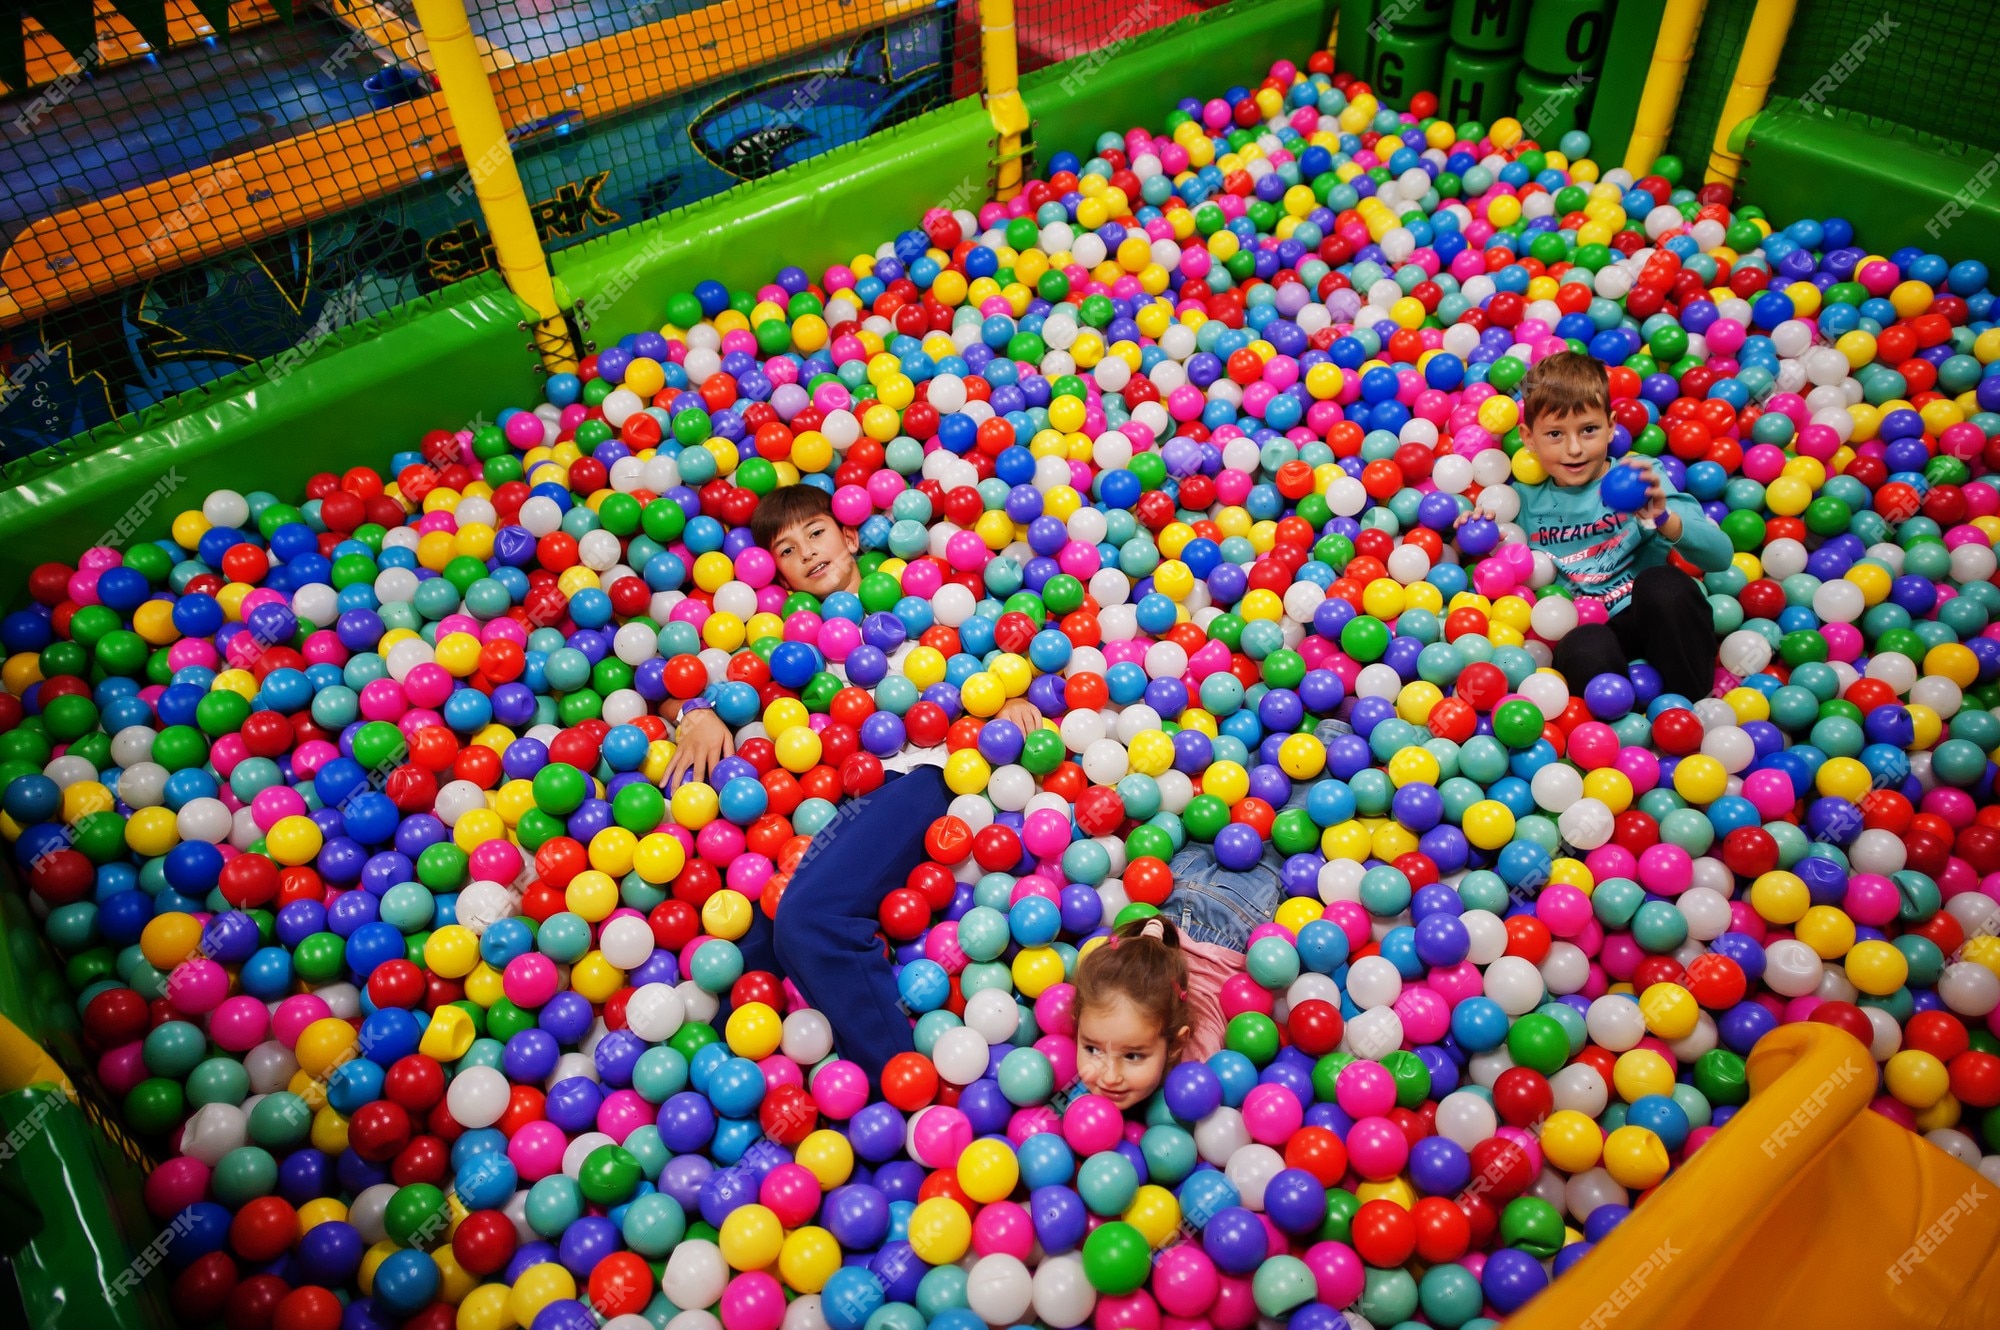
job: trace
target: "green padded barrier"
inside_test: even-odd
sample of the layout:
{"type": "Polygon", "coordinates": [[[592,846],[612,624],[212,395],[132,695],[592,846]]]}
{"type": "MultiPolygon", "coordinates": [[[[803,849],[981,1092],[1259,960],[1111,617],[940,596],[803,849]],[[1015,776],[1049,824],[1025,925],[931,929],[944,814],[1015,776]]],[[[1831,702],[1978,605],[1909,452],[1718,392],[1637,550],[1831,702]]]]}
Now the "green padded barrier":
{"type": "Polygon", "coordinates": [[[1609,0],[1536,0],[1529,19],[1522,55],[1527,67],[1558,82],[1578,73],[1595,74],[1601,65],[1610,36],[1611,20],[1609,0]]]}
{"type": "Polygon", "coordinates": [[[120,546],[163,534],[173,515],[215,488],[266,489],[296,497],[311,473],[363,464],[380,466],[431,428],[455,428],[505,403],[525,401],[538,384],[520,327],[520,306],[495,275],[489,274],[338,332],[302,359],[281,356],[44,453],[19,460],[6,470],[0,497],[0,581],[11,603],[34,565],[51,558],[71,559],[109,533],[120,546]]]}
{"type": "Polygon", "coordinates": [[[1521,67],[1518,53],[1508,52],[1483,53],[1454,46],[1446,53],[1441,86],[1439,116],[1456,124],[1471,120],[1489,123],[1515,112],[1515,79],[1521,67]]]}
{"type": "Polygon", "coordinates": [[[1792,102],[1778,101],[1755,118],[1744,137],[1745,165],[1742,195],[1760,205],[1778,226],[1802,218],[1846,217],[1854,224],[1858,243],[1883,253],[1911,244],[1956,260],[1971,257],[2000,268],[2000,157],[1985,149],[1944,142],[1894,123],[1824,107],[1805,112],[1792,102]]]}
{"type": "Polygon", "coordinates": [[[1622,165],[1636,121],[1639,103],[1650,66],[1666,0],[1615,0],[1603,63],[1593,84],[1587,128],[1593,140],[1592,157],[1605,171],[1622,165]]]}
{"type": "Polygon", "coordinates": [[[1448,47],[1448,36],[1442,31],[1406,31],[1400,27],[1379,37],[1373,42],[1366,77],[1384,103],[1399,111],[1408,110],[1412,99],[1419,92],[1437,90],[1440,85],[1443,63],[1448,47]]]}
{"type": "Polygon", "coordinates": [[[1564,134],[1579,127],[1583,118],[1583,107],[1590,91],[1590,85],[1573,77],[1558,79],[1547,76],[1524,66],[1515,80],[1515,112],[1533,139],[1540,143],[1552,145],[1564,134]]]}
{"type": "MultiPolygon", "coordinates": [[[[676,213],[552,255],[557,273],[572,292],[586,299],[595,339],[661,323],[667,297],[709,277],[737,286],[767,279],[775,254],[812,271],[874,249],[893,229],[915,225],[925,211],[935,206],[972,207],[987,197],[991,126],[977,104],[962,103],[676,213]]],[[[1322,0],[1264,0],[1225,7],[1140,36],[1110,60],[1090,55],[1023,77],[1021,90],[1035,119],[1034,136],[1043,156],[1058,149],[1086,150],[1106,127],[1158,123],[1187,89],[1187,70],[1201,70],[1203,87],[1258,83],[1281,54],[1300,59],[1319,44],[1331,24],[1333,7],[1322,0]]]]}
{"type": "Polygon", "coordinates": [[[1449,31],[1452,44],[1467,51],[1489,52],[1518,51],[1523,43],[1533,0],[1454,0],[1449,31]]]}

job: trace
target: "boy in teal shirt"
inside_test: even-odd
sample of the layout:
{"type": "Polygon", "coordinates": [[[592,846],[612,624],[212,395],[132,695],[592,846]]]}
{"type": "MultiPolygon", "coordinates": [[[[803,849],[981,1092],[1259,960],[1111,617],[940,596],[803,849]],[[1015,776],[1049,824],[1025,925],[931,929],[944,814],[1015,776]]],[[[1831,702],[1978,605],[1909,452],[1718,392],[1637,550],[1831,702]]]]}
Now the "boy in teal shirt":
{"type": "MultiPolygon", "coordinates": [[[[1566,351],[1537,363],[1522,384],[1521,437],[1548,477],[1537,484],[1513,483],[1521,507],[1517,519],[1531,545],[1552,557],[1559,581],[1578,598],[1601,601],[1610,622],[1576,627],[1554,646],[1554,665],[1577,691],[1600,673],[1625,674],[1631,660],[1644,659],[1658,672],[1663,689],[1692,698],[1708,697],[1714,687],[1717,650],[1710,607],[1699,583],[1668,562],[1670,550],[1706,573],[1729,567],[1734,551],[1731,542],[1691,496],[1680,493],[1648,458],[1636,455],[1611,463],[1608,374],[1602,365],[1587,355],[1566,351]],[[1601,489],[1615,464],[1633,468],[1643,478],[1644,490],[1625,482],[1617,487],[1644,498],[1635,511],[1619,511],[1606,502],[1601,489]]],[[[1496,517],[1492,507],[1482,499],[1467,516],[1496,517]]]]}

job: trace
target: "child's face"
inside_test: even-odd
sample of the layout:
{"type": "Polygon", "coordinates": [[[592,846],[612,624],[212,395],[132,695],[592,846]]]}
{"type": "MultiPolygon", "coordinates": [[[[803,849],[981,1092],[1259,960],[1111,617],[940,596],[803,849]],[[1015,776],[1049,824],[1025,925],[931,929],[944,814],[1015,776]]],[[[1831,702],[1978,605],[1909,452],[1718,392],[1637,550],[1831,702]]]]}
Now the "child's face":
{"type": "Polygon", "coordinates": [[[1524,425],[1524,437],[1528,446],[1549,476],[1560,486],[1575,487],[1595,481],[1604,471],[1611,434],[1611,425],[1606,412],[1594,408],[1566,415],[1545,414],[1524,425]]]}
{"type": "Polygon", "coordinates": [[[1089,1091],[1113,1101],[1122,1111],[1144,1101],[1159,1087],[1170,1065],[1170,1042],[1162,1026],[1122,995],[1107,1003],[1079,1011],[1077,1030],[1078,1076],[1089,1091]]]}
{"type": "Polygon", "coordinates": [[[771,551],[784,584],[793,591],[803,591],[822,598],[836,591],[857,592],[860,578],[856,557],[859,546],[858,532],[840,525],[831,515],[822,514],[782,529],[773,541],[771,551]]]}

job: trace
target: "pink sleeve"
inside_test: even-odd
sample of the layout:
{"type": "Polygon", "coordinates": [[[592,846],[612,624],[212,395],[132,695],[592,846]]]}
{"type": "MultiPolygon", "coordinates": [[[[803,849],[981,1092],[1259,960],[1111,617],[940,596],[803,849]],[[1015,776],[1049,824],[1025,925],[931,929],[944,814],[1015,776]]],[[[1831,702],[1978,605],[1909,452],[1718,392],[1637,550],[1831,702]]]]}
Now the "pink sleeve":
{"type": "Polygon", "coordinates": [[[1202,1061],[1222,1048],[1227,1024],[1219,1004],[1220,991],[1229,977],[1244,970],[1245,956],[1227,947],[1183,940],[1181,944],[1189,965],[1189,1002],[1193,1015],[1191,1031],[1181,1061],[1202,1061]]]}

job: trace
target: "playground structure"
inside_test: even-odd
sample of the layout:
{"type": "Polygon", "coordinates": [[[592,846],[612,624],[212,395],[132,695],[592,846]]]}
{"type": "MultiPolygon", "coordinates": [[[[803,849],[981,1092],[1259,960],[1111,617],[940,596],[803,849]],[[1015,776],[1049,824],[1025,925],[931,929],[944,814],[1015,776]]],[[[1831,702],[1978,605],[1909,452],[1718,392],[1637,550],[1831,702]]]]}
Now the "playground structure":
{"type": "MultiPolygon", "coordinates": [[[[320,34],[294,58],[367,67],[369,88],[259,144],[105,180],[59,207],[9,220],[0,267],[0,336],[11,338],[0,429],[10,448],[0,500],[0,563],[17,582],[53,548],[123,519],[142,475],[199,493],[252,475],[275,491],[380,452],[343,405],[365,398],[371,426],[414,432],[516,396],[593,348],[593,331],[658,325],[665,297],[710,276],[738,285],[763,276],[771,254],[844,256],[875,237],[878,219],[1007,196],[1032,155],[1159,112],[1182,69],[1247,81],[1312,32],[1396,105],[1435,90],[1448,117],[1489,121],[1517,106],[1536,136],[1586,129],[1603,157],[1644,173],[1666,149],[1787,216],[1840,211],[1892,238],[1939,216],[1955,253],[2000,249],[1991,195],[1971,185],[1994,144],[1882,121],[1858,75],[1837,82],[1780,54],[1808,35],[1806,7],[1647,0],[1523,0],[1510,4],[1243,0],[1208,12],[1160,6],[1160,23],[1099,14],[1080,30],[988,0],[969,51],[963,11],[882,0],[778,8],[733,0],[628,26],[602,25],[566,47],[481,27],[460,0],[419,0],[414,21],[390,5],[232,5],[226,40],[180,0],[152,38],[100,2],[86,82],[148,84],[148,64],[220,43],[320,34]],[[155,326],[145,294],[235,261],[271,275],[291,312],[272,350],[188,358],[189,373],[117,379],[131,393],[92,417],[74,391],[155,326]],[[683,182],[602,180],[671,134],[689,169],[683,182]],[[272,254],[312,252],[314,228],[350,227],[351,262],[276,272],[272,254]],[[838,79],[864,89],[843,109],[803,93],[838,79]],[[393,241],[353,223],[401,206],[393,241]],[[1722,79],[1710,48],[1733,31],[1742,47],[1722,79]],[[949,103],[944,91],[975,68],[981,92],[949,103]],[[93,368],[78,360],[85,318],[98,320],[93,368]],[[770,132],[813,121],[810,140],[770,132]]],[[[1885,1306],[1838,1279],[1769,1282],[1754,1253],[1836,1206],[1879,1205],[1878,1221],[1820,1238],[1835,1269],[1891,1263],[1965,1171],[1867,1110],[1866,1085],[1819,1094],[1853,1052],[1834,1031],[1788,1031],[1751,1061],[1765,1126],[1718,1137],[1595,1262],[1571,1273],[1521,1319],[1526,1326],[1589,1324],[1648,1254],[1688,1233],[1685,1262],[1656,1272],[1686,1296],[1618,1306],[1620,1326],[1699,1324],[1709,1317],[1942,1314],[1922,1323],[1974,1327],[1999,1317],[2000,1213],[1970,1214],[1951,1262],[1922,1263],[1885,1306]],[[1822,1103],[1796,1145],[1775,1155],[1762,1144],[1804,1102],[1822,1103]]],[[[9,892],[0,965],[0,1126],[23,1131],[3,1229],[33,1324],[104,1325],[47,1294],[129,1266],[153,1238],[136,1190],[147,1160],[82,1073],[67,980],[34,940],[34,920],[9,892]],[[74,1216],[40,1199],[90,1179],[74,1216]]],[[[5,116],[83,117],[77,52],[60,34],[27,28],[24,80],[5,116]]],[[[143,1288],[112,1306],[117,1325],[170,1324],[160,1299],[143,1288]]],[[[163,493],[137,530],[150,535],[176,508],[163,493]]]]}

